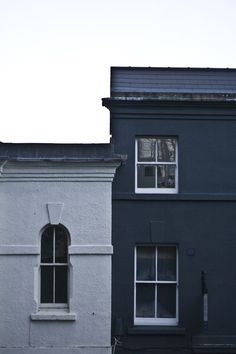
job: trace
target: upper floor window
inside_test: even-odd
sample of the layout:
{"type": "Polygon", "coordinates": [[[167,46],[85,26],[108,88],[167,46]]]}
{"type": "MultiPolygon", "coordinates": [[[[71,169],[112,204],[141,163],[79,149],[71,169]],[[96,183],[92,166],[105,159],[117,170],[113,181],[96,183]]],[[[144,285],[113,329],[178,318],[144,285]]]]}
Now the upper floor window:
{"type": "Polygon", "coordinates": [[[178,174],[177,167],[177,139],[174,137],[157,136],[159,137],[141,137],[136,140],[136,187],[135,189],[137,193],[177,193],[178,186],[177,185],[177,178],[178,174]]]}
{"type": "Polygon", "coordinates": [[[135,273],[134,277],[135,281],[135,290],[134,297],[135,301],[134,312],[134,325],[176,325],[178,322],[178,273],[177,250],[176,246],[172,245],[141,245],[136,247],[135,252],[135,273]]]}
{"type": "Polygon", "coordinates": [[[43,232],[41,240],[41,251],[40,274],[40,300],[41,304],[62,304],[66,305],[68,302],[68,236],[67,232],[64,227],[60,226],[47,226],[43,232]]]}

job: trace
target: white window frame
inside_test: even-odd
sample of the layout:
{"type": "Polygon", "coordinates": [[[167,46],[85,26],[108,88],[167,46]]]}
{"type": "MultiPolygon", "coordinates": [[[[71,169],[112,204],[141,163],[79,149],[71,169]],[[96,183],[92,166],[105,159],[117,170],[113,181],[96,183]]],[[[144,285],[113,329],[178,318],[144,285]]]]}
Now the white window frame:
{"type": "Polygon", "coordinates": [[[39,281],[40,283],[39,290],[40,308],[43,309],[68,309],[69,305],[69,255],[68,251],[69,247],[69,235],[67,231],[62,225],[47,225],[44,229],[41,235],[41,241],[45,230],[49,227],[53,227],[53,262],[51,263],[42,263],[41,261],[42,249],[41,250],[42,240],[40,243],[40,264],[39,281]],[[66,266],[67,268],[67,302],[65,303],[56,303],[55,300],[55,267],[66,266]],[[49,303],[42,303],[41,300],[41,267],[44,266],[53,267],[53,302],[49,303]],[[55,229],[57,226],[62,228],[64,231],[67,237],[67,263],[56,263],[55,260],[55,229]]]}
{"type": "MultiPolygon", "coordinates": [[[[178,249],[176,245],[170,244],[161,244],[151,245],[143,244],[135,246],[134,259],[134,325],[149,325],[170,326],[174,326],[178,325],[179,310],[178,309],[178,298],[179,300],[178,287],[179,282],[178,275],[179,274],[178,267],[178,249]],[[176,318],[161,318],[155,317],[151,318],[145,317],[136,317],[136,284],[176,284],[176,318]],[[176,247],[176,281],[161,281],[157,280],[157,276],[158,272],[157,267],[157,256],[158,248],[163,247],[176,247]],[[155,254],[156,276],[156,280],[150,281],[137,280],[136,275],[137,277],[137,247],[143,247],[155,247],[155,254]]],[[[155,316],[157,311],[157,303],[156,299],[157,293],[155,288],[155,316]]]]}
{"type": "MultiPolygon", "coordinates": [[[[158,194],[174,194],[178,193],[178,141],[176,136],[170,136],[160,135],[158,136],[140,136],[136,138],[135,143],[135,193],[158,194]],[[160,161],[160,162],[156,161],[152,162],[152,161],[139,162],[138,159],[138,140],[143,138],[174,138],[176,141],[176,152],[175,150],[176,161],[174,162],[164,162],[160,161]],[[151,165],[155,166],[162,165],[174,165],[175,167],[175,188],[158,188],[160,187],[150,188],[139,188],[138,185],[138,165],[146,165],[150,166],[151,165]]],[[[156,179],[155,183],[157,187],[157,173],[156,174],[156,179]]],[[[158,156],[157,151],[156,152],[156,156],[158,156]]],[[[156,150],[157,148],[157,143],[156,145],[156,150]]]]}

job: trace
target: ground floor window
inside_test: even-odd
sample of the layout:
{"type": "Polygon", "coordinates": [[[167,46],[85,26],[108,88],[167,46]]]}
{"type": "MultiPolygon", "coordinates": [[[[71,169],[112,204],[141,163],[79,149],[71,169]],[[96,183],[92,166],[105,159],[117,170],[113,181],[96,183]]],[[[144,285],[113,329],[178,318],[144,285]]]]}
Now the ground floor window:
{"type": "Polygon", "coordinates": [[[178,321],[178,258],[177,247],[174,245],[138,245],[135,249],[135,282],[134,286],[135,290],[134,295],[134,324],[147,325],[176,325],[178,321]]]}

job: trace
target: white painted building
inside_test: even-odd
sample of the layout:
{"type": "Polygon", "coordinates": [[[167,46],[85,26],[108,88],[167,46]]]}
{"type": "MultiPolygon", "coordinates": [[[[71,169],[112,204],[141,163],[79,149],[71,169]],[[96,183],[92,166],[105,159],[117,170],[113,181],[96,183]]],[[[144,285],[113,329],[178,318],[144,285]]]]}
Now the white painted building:
{"type": "Polygon", "coordinates": [[[110,144],[74,145],[0,144],[0,281],[0,354],[111,354],[111,258],[112,254],[111,235],[111,187],[116,169],[121,163],[120,157],[113,154],[110,144]]]}

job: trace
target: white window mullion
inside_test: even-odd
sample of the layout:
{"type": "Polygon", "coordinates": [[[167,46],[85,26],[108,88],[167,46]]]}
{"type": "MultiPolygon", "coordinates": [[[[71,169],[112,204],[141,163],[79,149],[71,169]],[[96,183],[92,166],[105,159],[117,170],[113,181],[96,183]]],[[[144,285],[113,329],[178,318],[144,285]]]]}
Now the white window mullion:
{"type": "Polygon", "coordinates": [[[137,280],[136,283],[137,284],[156,284],[156,281],[150,281],[142,280],[144,281],[140,280],[142,281],[137,280]]]}
{"type": "Polygon", "coordinates": [[[135,247],[134,262],[134,321],[136,317],[136,284],[137,280],[136,278],[137,260],[137,247],[135,247]]]}
{"type": "Polygon", "coordinates": [[[53,266],[53,303],[55,303],[55,266],[53,266]]]}
{"type": "Polygon", "coordinates": [[[172,162],[170,161],[166,162],[164,161],[158,162],[153,161],[145,162],[147,161],[143,162],[143,161],[138,162],[137,160],[137,164],[140,165],[176,165],[176,161],[172,162]]]}
{"type": "MultiPolygon", "coordinates": [[[[55,265],[53,265],[53,303],[55,303],[55,265]]],[[[55,264],[55,226],[53,229],[53,264],[55,264]]]]}
{"type": "Polygon", "coordinates": [[[155,253],[155,274],[156,272],[155,277],[155,283],[156,281],[155,288],[155,318],[157,318],[157,288],[158,272],[158,266],[157,262],[158,258],[157,248],[156,246],[155,253]]]}
{"type": "Polygon", "coordinates": [[[157,188],[158,184],[158,169],[156,164],[155,167],[155,171],[154,169],[155,173],[155,188],[157,188]]]}
{"type": "MultiPolygon", "coordinates": [[[[135,145],[135,189],[138,188],[138,141],[136,138],[135,145]]],[[[136,253],[136,247],[135,249],[135,255],[136,253]]],[[[136,263],[136,258],[135,261],[136,263]]]]}
{"type": "Polygon", "coordinates": [[[49,267],[57,265],[55,266],[66,266],[69,264],[67,263],[41,263],[41,266],[49,266],[49,267]]]}
{"type": "MultiPolygon", "coordinates": [[[[178,182],[179,184],[178,177],[178,145],[176,140],[175,151],[175,188],[177,193],[179,189],[178,182]]],[[[178,253],[177,254],[178,256],[178,253]]]]}
{"type": "Polygon", "coordinates": [[[179,291],[178,287],[179,281],[179,261],[178,256],[179,258],[178,250],[176,247],[176,319],[178,322],[179,314],[179,303],[178,305],[179,291]]]}
{"type": "Polygon", "coordinates": [[[155,148],[156,158],[155,165],[156,163],[155,168],[155,188],[158,188],[158,172],[157,163],[158,157],[157,152],[158,154],[157,145],[157,141],[156,139],[155,148]]]}

